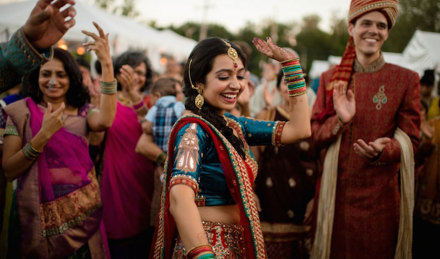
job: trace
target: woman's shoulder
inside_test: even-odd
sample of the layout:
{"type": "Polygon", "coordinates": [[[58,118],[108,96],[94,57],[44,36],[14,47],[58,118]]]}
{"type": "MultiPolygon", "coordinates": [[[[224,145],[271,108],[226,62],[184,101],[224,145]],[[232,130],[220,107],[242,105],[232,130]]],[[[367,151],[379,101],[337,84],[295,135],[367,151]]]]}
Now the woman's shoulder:
{"type": "MultiPolygon", "coordinates": [[[[192,116],[184,116],[178,121],[181,123],[185,123],[183,122],[187,121],[184,125],[179,127],[180,128],[176,128],[177,132],[177,138],[181,137],[186,134],[190,134],[197,135],[199,139],[208,137],[208,135],[205,131],[201,124],[205,122],[201,120],[192,120],[188,121],[188,119],[186,118],[195,118],[192,116]]],[[[181,125],[178,123],[174,124],[177,125],[181,125]]]]}
{"type": "Polygon", "coordinates": [[[26,99],[22,99],[15,102],[11,103],[4,107],[4,111],[8,114],[8,116],[22,115],[26,116],[25,115],[29,113],[26,101],[26,99]]]}

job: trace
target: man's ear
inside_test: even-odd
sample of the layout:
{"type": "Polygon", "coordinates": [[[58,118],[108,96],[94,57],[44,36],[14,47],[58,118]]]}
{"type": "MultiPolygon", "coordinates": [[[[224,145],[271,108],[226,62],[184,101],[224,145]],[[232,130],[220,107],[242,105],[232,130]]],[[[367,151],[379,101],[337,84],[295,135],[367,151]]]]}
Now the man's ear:
{"type": "Polygon", "coordinates": [[[348,26],[347,30],[349,35],[352,37],[353,35],[354,24],[353,23],[349,23],[348,26]]]}

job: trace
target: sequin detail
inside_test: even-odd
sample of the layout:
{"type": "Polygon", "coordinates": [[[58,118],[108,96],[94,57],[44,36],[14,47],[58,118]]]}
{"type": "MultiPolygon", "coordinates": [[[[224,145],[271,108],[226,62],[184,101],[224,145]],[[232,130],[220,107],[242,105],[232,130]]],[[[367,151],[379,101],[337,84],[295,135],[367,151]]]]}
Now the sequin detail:
{"type": "Polygon", "coordinates": [[[191,172],[196,172],[199,162],[198,156],[199,152],[199,147],[197,135],[197,124],[192,123],[186,130],[179,145],[179,151],[176,157],[177,159],[177,163],[176,168],[186,173],[191,172]]]}
{"type": "MultiPolygon", "coordinates": [[[[206,233],[209,242],[212,246],[212,248],[217,259],[239,259],[245,258],[245,254],[244,231],[243,227],[237,224],[227,224],[210,222],[206,221],[202,221],[203,227],[206,233]]],[[[181,239],[177,237],[172,258],[182,259],[186,257],[184,257],[184,248],[181,239]]]]}

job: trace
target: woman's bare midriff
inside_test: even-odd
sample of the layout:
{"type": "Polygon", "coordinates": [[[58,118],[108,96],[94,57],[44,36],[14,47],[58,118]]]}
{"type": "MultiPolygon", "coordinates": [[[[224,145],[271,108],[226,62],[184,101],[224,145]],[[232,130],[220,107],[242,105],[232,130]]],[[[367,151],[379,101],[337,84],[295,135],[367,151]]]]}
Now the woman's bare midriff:
{"type": "Polygon", "coordinates": [[[204,221],[208,221],[229,224],[239,224],[240,222],[240,217],[238,205],[227,205],[223,206],[213,206],[199,207],[198,209],[202,220],[204,221]]]}

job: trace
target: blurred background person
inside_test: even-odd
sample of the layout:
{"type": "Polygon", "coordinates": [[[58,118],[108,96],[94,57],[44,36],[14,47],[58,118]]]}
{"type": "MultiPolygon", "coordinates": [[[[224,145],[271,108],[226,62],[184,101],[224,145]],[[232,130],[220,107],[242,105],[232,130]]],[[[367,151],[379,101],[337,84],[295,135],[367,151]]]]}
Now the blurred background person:
{"type": "MultiPolygon", "coordinates": [[[[306,245],[306,237],[311,226],[304,223],[307,205],[313,199],[317,175],[317,167],[309,139],[305,139],[298,142],[281,146],[259,146],[251,148],[258,163],[259,169],[255,184],[255,190],[260,206],[260,219],[268,258],[308,258],[309,251],[306,245]]],[[[265,98],[269,108],[265,109],[256,116],[256,120],[275,121],[288,121],[290,117],[288,112],[289,108],[289,97],[287,87],[284,78],[283,71],[279,71],[277,78],[276,90],[282,98],[281,103],[275,106],[272,105],[274,92],[265,91],[265,98]]]]}
{"type": "Polygon", "coordinates": [[[438,116],[428,121],[425,116],[428,110],[428,106],[422,99],[421,120],[421,140],[416,155],[416,166],[418,166],[418,175],[416,187],[414,219],[413,258],[435,258],[439,257],[440,253],[438,249],[438,238],[440,235],[440,215],[439,211],[440,205],[440,117],[438,116]]]}
{"type": "Polygon", "coordinates": [[[143,92],[151,85],[152,70],[148,59],[142,52],[128,51],[115,58],[115,74],[118,81],[117,106],[116,115],[113,125],[106,132],[104,143],[103,165],[101,187],[103,207],[103,217],[109,241],[109,245],[112,258],[146,258],[149,251],[152,235],[149,231],[150,207],[153,189],[153,162],[135,152],[135,148],[142,131],[139,119],[145,116],[148,110],[143,101],[143,92]]]}
{"type": "Polygon", "coordinates": [[[176,79],[172,78],[161,78],[156,81],[150,91],[151,96],[151,100],[154,105],[149,111],[142,126],[144,131],[136,146],[136,152],[146,157],[155,162],[154,177],[154,191],[151,204],[150,221],[151,228],[155,228],[156,218],[159,212],[162,181],[164,176],[164,164],[167,156],[169,136],[173,126],[186,108],[181,101],[177,100],[177,91],[176,86],[180,86],[176,79]]]}
{"type": "Polygon", "coordinates": [[[170,56],[170,57],[167,58],[167,61],[165,71],[160,77],[163,78],[173,78],[179,81],[182,81],[183,79],[182,72],[183,74],[183,67],[175,58],[170,56]]]}
{"type": "Polygon", "coordinates": [[[422,100],[428,105],[426,116],[427,121],[429,121],[435,117],[439,116],[440,114],[440,107],[439,98],[438,96],[434,96],[433,90],[434,90],[435,81],[435,77],[434,70],[432,69],[427,69],[429,70],[425,70],[423,75],[421,79],[420,80],[422,100]]]}

